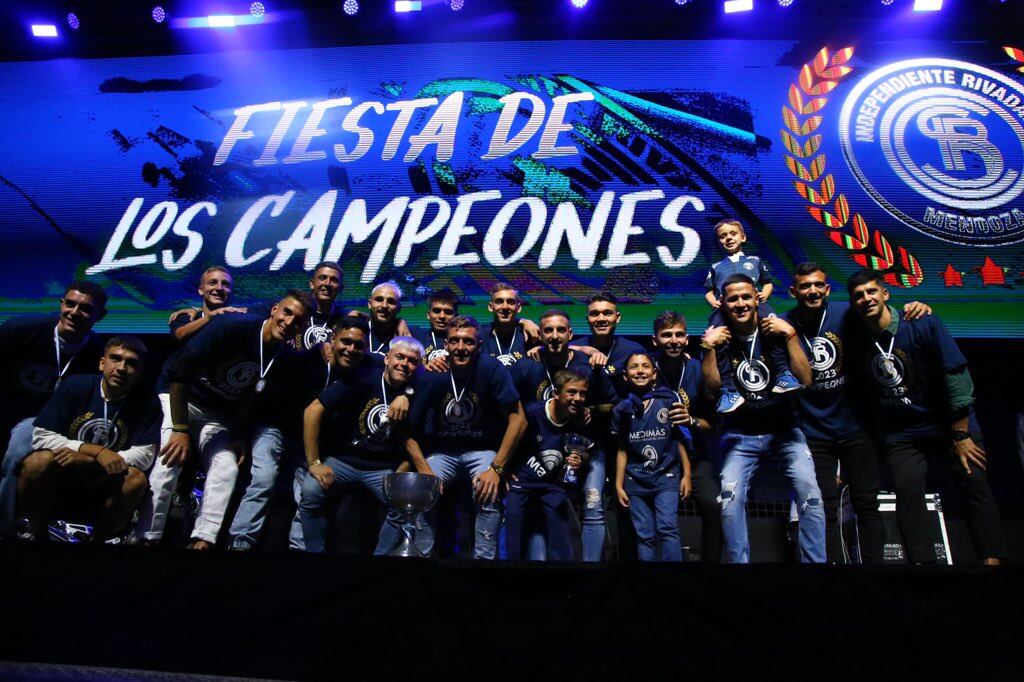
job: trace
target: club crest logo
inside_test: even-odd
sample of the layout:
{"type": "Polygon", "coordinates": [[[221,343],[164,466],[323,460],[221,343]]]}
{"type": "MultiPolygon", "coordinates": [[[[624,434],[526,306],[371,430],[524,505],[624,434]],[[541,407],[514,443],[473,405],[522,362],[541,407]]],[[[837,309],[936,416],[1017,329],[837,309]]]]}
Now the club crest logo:
{"type": "Polygon", "coordinates": [[[651,445],[645,445],[641,452],[641,456],[644,460],[643,467],[646,469],[652,469],[656,466],[658,458],[658,451],[651,445]]]}
{"type": "Polygon", "coordinates": [[[496,357],[497,360],[507,367],[510,367],[516,363],[517,359],[511,354],[501,354],[496,357]]]}
{"type": "Polygon", "coordinates": [[[19,374],[19,383],[25,391],[34,395],[48,395],[54,388],[57,377],[57,371],[55,367],[49,365],[39,364],[33,364],[24,366],[19,374]]]}
{"type": "Polygon", "coordinates": [[[812,370],[819,372],[825,371],[831,368],[836,362],[838,355],[837,347],[830,338],[823,336],[819,336],[810,340],[810,348],[809,359],[812,370]]]}
{"type": "Polygon", "coordinates": [[[563,465],[565,459],[561,450],[553,449],[542,450],[540,454],[540,460],[545,471],[550,472],[554,471],[563,465]]]}
{"type": "Polygon", "coordinates": [[[736,369],[736,378],[742,387],[751,393],[757,393],[764,390],[769,385],[770,373],[764,362],[759,359],[755,359],[750,363],[745,359],[739,363],[736,369]]]}
{"type": "Polygon", "coordinates": [[[668,423],[669,417],[669,410],[666,408],[660,408],[657,414],[657,418],[660,423],[664,424],[668,423]]]}
{"type": "Polygon", "coordinates": [[[427,362],[431,362],[438,359],[448,357],[448,351],[442,348],[439,349],[435,349],[429,352],[426,359],[427,362]]]}
{"type": "Polygon", "coordinates": [[[894,63],[870,73],[854,87],[844,102],[840,119],[840,142],[846,162],[865,191],[883,208],[900,221],[929,236],[960,244],[994,246],[1024,241],[1024,86],[994,70],[951,59],[915,59],[894,63]]]}
{"type": "Polygon", "coordinates": [[[872,375],[875,381],[880,385],[886,388],[895,388],[901,385],[904,380],[905,369],[902,360],[895,354],[887,356],[882,354],[877,354],[870,360],[869,367],[872,375]]]}
{"type": "Polygon", "coordinates": [[[323,326],[312,325],[305,330],[302,337],[303,348],[310,349],[320,345],[330,340],[331,336],[330,330],[323,326]]]}
{"type": "Polygon", "coordinates": [[[259,375],[259,365],[255,362],[248,361],[236,364],[230,367],[225,374],[225,378],[228,385],[237,390],[241,390],[250,386],[256,381],[259,375]]]}
{"type": "Polygon", "coordinates": [[[365,413],[366,415],[364,420],[366,431],[371,435],[377,433],[387,421],[388,404],[382,403],[378,403],[365,413]]]}
{"type": "Polygon", "coordinates": [[[101,417],[86,420],[77,430],[76,439],[87,443],[109,447],[115,445],[119,439],[120,432],[116,424],[101,417]]]}
{"type": "Polygon", "coordinates": [[[466,394],[461,401],[451,398],[447,401],[444,411],[445,419],[450,423],[458,426],[469,424],[473,420],[476,415],[476,403],[473,396],[466,394]]]}
{"type": "Polygon", "coordinates": [[[743,263],[742,267],[747,270],[751,270],[751,272],[754,268],[754,265],[750,262],[749,261],[743,263]]]}

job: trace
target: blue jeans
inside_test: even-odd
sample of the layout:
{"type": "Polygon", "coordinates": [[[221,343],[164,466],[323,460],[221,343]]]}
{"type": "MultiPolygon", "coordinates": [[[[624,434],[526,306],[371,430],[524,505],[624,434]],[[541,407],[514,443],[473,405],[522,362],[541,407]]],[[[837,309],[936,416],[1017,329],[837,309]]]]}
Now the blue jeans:
{"type": "Polygon", "coordinates": [[[569,520],[569,499],[564,488],[554,485],[541,485],[528,487],[513,482],[505,499],[506,523],[506,544],[507,558],[511,560],[519,560],[523,558],[523,522],[528,505],[538,505],[542,508],[545,519],[545,529],[551,550],[551,558],[555,561],[573,561],[573,556],[569,520]]]}
{"type": "MultiPolygon", "coordinates": [[[[472,479],[486,471],[494,460],[496,452],[491,450],[465,452],[460,454],[434,453],[428,457],[427,462],[446,488],[460,470],[467,472],[472,479]]],[[[485,504],[477,503],[474,546],[473,555],[475,559],[496,559],[498,534],[501,523],[501,504],[500,500],[485,504]]],[[[430,551],[433,547],[433,530],[436,524],[435,511],[427,514],[427,523],[430,528],[430,551]]]]}
{"type": "MultiPolygon", "coordinates": [[[[605,534],[606,536],[604,499],[603,495],[606,479],[605,453],[602,449],[592,455],[588,461],[583,490],[581,547],[582,551],[582,560],[586,562],[600,562],[603,557],[605,534]]],[[[544,535],[533,529],[528,538],[528,553],[530,561],[543,561],[546,556],[546,544],[544,535]]]]}
{"type": "MultiPolygon", "coordinates": [[[[327,520],[324,514],[324,509],[331,494],[344,489],[360,485],[374,494],[381,503],[385,503],[382,486],[384,477],[392,473],[392,469],[374,470],[361,470],[333,457],[327,457],[323,462],[334,473],[334,480],[329,490],[324,490],[320,483],[311,475],[307,474],[303,480],[299,505],[299,516],[307,552],[324,553],[327,530],[327,520]]],[[[374,555],[385,555],[395,548],[402,539],[401,521],[397,514],[389,513],[380,531],[374,555]]],[[[433,543],[433,534],[424,528],[425,532],[417,532],[416,543],[418,548],[428,555],[433,543]]]]}
{"type": "Polygon", "coordinates": [[[638,558],[642,561],[657,561],[656,544],[660,544],[661,552],[660,561],[682,562],[682,554],[678,524],[679,494],[679,476],[665,476],[653,487],[638,486],[627,479],[625,488],[630,500],[630,516],[636,533],[638,558]]]}
{"type": "Polygon", "coordinates": [[[6,453],[2,463],[2,480],[0,480],[0,535],[14,538],[17,534],[17,485],[18,471],[22,462],[32,451],[32,438],[34,417],[28,417],[18,422],[12,429],[6,453]]]}
{"type": "MultiPolygon", "coordinates": [[[[253,439],[251,454],[250,480],[237,510],[230,528],[233,549],[251,549],[258,543],[266,516],[266,509],[275,485],[283,456],[287,453],[298,453],[301,459],[302,446],[296,438],[284,434],[278,427],[259,427],[253,439]]],[[[305,550],[301,525],[296,511],[292,521],[289,534],[289,548],[305,550]]],[[[301,485],[306,471],[304,465],[298,465],[295,470],[292,488],[297,505],[301,494],[301,485]]]]}
{"type": "Polygon", "coordinates": [[[816,479],[812,456],[802,432],[794,427],[766,434],[751,435],[728,431],[723,434],[721,444],[723,463],[721,474],[721,494],[722,524],[727,558],[730,563],[749,563],[749,546],[745,505],[751,478],[762,459],[774,459],[796,493],[799,519],[799,544],[801,561],[807,563],[822,563],[826,562],[825,539],[825,521],[821,495],[816,479]]]}

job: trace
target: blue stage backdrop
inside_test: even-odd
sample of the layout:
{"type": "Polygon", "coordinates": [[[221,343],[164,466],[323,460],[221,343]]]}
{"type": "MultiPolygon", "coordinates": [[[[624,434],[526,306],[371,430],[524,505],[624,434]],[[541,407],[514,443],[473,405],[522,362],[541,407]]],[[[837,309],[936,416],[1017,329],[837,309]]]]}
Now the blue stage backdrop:
{"type": "Polygon", "coordinates": [[[1000,44],[913,41],[853,44],[719,40],[656,42],[500,42],[340,48],[0,64],[5,104],[0,111],[0,213],[3,217],[0,317],[52,308],[62,283],[78,275],[101,281],[113,294],[107,330],[164,331],[168,310],[195,303],[197,277],[206,266],[223,263],[233,271],[240,300],[264,299],[306,280],[312,265],[325,258],[344,264],[346,301],[363,301],[371,283],[392,278],[404,286],[410,306],[421,306],[430,289],[453,287],[478,315],[491,284],[513,281],[532,306],[577,306],[596,290],[609,289],[625,301],[625,332],[646,333],[652,313],[672,306],[703,320],[703,283],[709,263],[722,257],[710,228],[723,217],[737,217],[748,227],[746,251],[765,258],[778,278],[777,299],[781,308],[792,265],[811,258],[824,266],[838,286],[859,266],[884,270],[896,296],[930,301],[960,336],[1024,336],[1024,84],[1024,53],[1000,44]]]}

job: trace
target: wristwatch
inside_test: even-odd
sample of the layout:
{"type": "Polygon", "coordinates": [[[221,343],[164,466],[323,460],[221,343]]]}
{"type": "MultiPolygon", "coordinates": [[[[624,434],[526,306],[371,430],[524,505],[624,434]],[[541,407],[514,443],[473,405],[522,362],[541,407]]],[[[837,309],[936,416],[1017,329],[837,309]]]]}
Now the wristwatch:
{"type": "Polygon", "coordinates": [[[413,387],[411,386],[406,386],[404,390],[404,392],[407,397],[411,397],[414,395],[415,391],[413,387]]]}
{"type": "Polygon", "coordinates": [[[504,467],[493,463],[491,463],[489,468],[499,475],[502,475],[504,471],[504,467]]]}
{"type": "Polygon", "coordinates": [[[310,465],[310,469],[314,466],[322,465],[322,461],[319,459],[315,459],[310,465]]]}
{"type": "Polygon", "coordinates": [[[966,430],[957,429],[953,429],[952,433],[953,441],[956,442],[960,442],[966,440],[970,437],[970,432],[966,430]]]}

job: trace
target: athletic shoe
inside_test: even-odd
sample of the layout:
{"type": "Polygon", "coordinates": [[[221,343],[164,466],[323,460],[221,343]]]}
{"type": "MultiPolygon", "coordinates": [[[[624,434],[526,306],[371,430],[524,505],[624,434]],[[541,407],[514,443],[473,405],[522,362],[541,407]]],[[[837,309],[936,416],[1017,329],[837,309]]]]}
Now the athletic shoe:
{"type": "Polygon", "coordinates": [[[733,392],[723,392],[717,404],[717,412],[723,414],[729,413],[735,410],[744,404],[745,400],[739,393],[733,392]]]}
{"type": "Polygon", "coordinates": [[[776,394],[782,394],[799,390],[803,387],[791,372],[787,371],[780,374],[775,381],[772,392],[776,394]]]}

